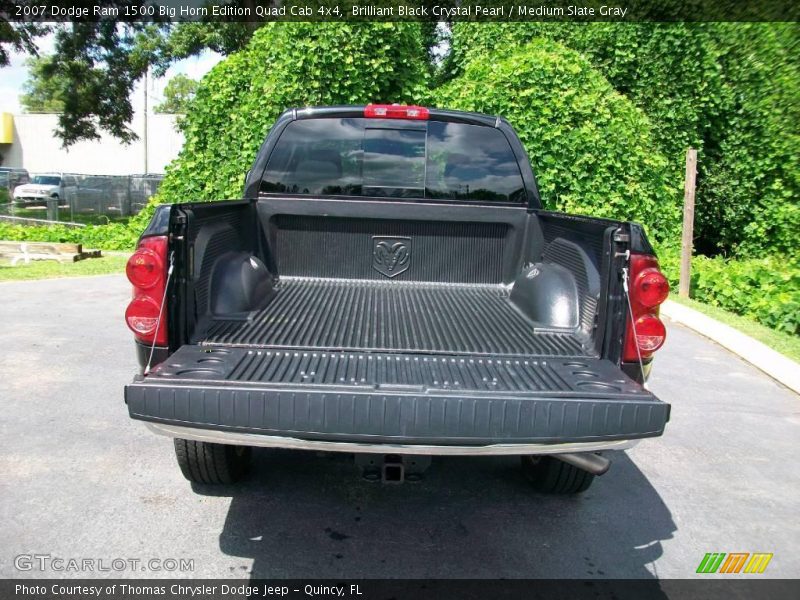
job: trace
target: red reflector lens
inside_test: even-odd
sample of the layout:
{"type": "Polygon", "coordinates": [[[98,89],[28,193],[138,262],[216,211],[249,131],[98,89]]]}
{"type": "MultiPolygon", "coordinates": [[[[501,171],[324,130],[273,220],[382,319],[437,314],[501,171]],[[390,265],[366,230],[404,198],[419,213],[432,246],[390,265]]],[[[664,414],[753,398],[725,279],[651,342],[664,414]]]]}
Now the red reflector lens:
{"type": "Polygon", "coordinates": [[[159,304],[152,298],[148,296],[140,295],[134,298],[127,307],[125,315],[126,322],[131,330],[140,337],[149,337],[152,342],[152,336],[155,332],[160,308],[159,304]]]}
{"type": "Polygon", "coordinates": [[[670,289],[669,283],[661,272],[654,268],[648,268],[639,273],[636,279],[634,293],[636,301],[646,307],[651,308],[659,305],[667,299],[670,289]]]}
{"type": "Polygon", "coordinates": [[[168,342],[167,327],[167,307],[164,301],[167,281],[167,270],[168,236],[150,236],[140,240],[137,250],[128,261],[126,268],[127,277],[133,285],[133,299],[128,306],[125,313],[125,322],[141,343],[166,346],[168,342]],[[164,311],[159,324],[159,314],[164,303],[164,311]]]}
{"type": "Polygon", "coordinates": [[[126,273],[129,280],[134,286],[144,289],[150,288],[160,282],[164,271],[164,266],[159,256],[152,250],[148,248],[139,248],[129,259],[126,266],[126,273]]]}
{"type": "Polygon", "coordinates": [[[627,322],[623,355],[623,362],[637,362],[640,358],[647,359],[664,344],[666,333],[665,326],[658,317],[658,306],[665,301],[669,293],[669,283],[660,271],[656,257],[648,254],[632,254],[630,258],[630,301],[635,323],[636,337],[633,333],[633,324],[629,317],[627,322]]]}
{"type": "Polygon", "coordinates": [[[408,105],[394,105],[368,104],[364,110],[364,117],[369,118],[402,119],[417,120],[427,120],[429,117],[429,110],[424,107],[408,105]]]}
{"type": "Polygon", "coordinates": [[[636,320],[636,338],[638,346],[643,358],[651,354],[660,348],[664,343],[666,336],[666,330],[664,324],[657,316],[651,314],[647,314],[640,317],[636,320]]]}

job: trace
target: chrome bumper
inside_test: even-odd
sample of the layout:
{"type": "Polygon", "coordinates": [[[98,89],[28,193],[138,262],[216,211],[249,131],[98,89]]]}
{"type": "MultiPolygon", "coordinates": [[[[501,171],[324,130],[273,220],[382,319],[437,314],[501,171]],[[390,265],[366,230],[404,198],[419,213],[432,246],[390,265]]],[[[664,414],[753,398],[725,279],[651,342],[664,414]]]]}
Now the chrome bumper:
{"type": "Polygon", "coordinates": [[[565,454],[611,450],[622,450],[634,447],[639,439],[555,444],[498,444],[482,446],[461,446],[394,444],[375,444],[352,442],[336,442],[301,439],[297,438],[205,429],[146,422],[145,425],[153,432],[167,437],[222,444],[302,450],[359,453],[398,454],[456,456],[530,455],[565,454]]]}

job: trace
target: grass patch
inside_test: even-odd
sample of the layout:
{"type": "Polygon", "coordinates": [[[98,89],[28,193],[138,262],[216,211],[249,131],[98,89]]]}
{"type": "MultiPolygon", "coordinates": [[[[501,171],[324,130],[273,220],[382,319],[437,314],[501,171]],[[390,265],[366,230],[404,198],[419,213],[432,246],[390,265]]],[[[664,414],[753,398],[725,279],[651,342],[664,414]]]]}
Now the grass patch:
{"type": "Polygon", "coordinates": [[[99,275],[123,273],[127,260],[127,256],[118,256],[114,255],[82,260],[77,262],[69,262],[60,263],[51,260],[41,261],[33,261],[29,264],[20,264],[11,267],[8,263],[0,264],[0,281],[27,280],[99,275]]]}
{"type": "Polygon", "coordinates": [[[763,343],[778,352],[800,363],[800,337],[777,331],[760,324],[749,318],[731,313],[720,308],[707,305],[694,300],[680,298],[673,294],[670,298],[676,302],[694,309],[743,333],[763,343]]]}

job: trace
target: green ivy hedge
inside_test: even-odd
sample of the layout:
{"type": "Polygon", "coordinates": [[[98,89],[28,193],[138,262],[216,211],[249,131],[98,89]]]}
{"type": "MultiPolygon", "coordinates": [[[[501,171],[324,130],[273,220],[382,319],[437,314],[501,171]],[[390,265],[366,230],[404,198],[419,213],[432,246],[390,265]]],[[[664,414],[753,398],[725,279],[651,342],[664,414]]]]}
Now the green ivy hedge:
{"type": "Polygon", "coordinates": [[[649,115],[654,139],[669,162],[671,178],[682,182],[686,147],[699,148],[699,171],[696,216],[697,245],[701,252],[755,257],[778,252],[796,256],[800,253],[796,239],[800,224],[800,104],[800,60],[800,28],[790,23],[480,23],[460,22],[453,26],[452,51],[442,72],[445,78],[457,77],[471,60],[491,60],[501,52],[516,52],[533,37],[545,37],[559,42],[581,53],[623,94],[649,115]]]}
{"type": "Polygon", "coordinates": [[[680,161],[689,145],[703,150],[704,140],[715,131],[714,115],[720,112],[720,91],[723,87],[717,49],[703,25],[642,23],[547,23],[541,22],[480,24],[461,22],[453,26],[453,49],[446,67],[447,76],[454,76],[467,61],[499,51],[512,51],[525,45],[532,38],[541,37],[559,42],[585,56],[608,80],[615,89],[630,99],[651,117],[654,136],[668,158],[680,161]]]}
{"type": "Polygon", "coordinates": [[[720,126],[721,132],[717,156],[705,170],[705,177],[699,181],[698,200],[706,230],[713,231],[735,255],[753,257],[780,253],[800,259],[798,236],[800,232],[800,59],[800,28],[797,24],[759,23],[753,24],[719,23],[710,28],[721,52],[719,58],[728,91],[720,126]]]}
{"type": "Polygon", "coordinates": [[[62,225],[36,226],[19,225],[0,222],[0,240],[21,241],[36,241],[74,243],[80,243],[86,248],[127,251],[135,248],[136,242],[144,226],[135,227],[122,223],[112,223],[105,225],[89,225],[83,228],[67,227],[62,225]]]}
{"type": "Polygon", "coordinates": [[[692,296],[696,300],[720,307],[735,313],[753,317],[758,321],[774,329],[796,335],[800,334],[800,263],[787,264],[785,258],[774,256],[758,259],[727,260],[721,257],[711,258],[700,256],[693,261],[692,296]]]}
{"type": "MultiPolygon", "coordinates": [[[[690,293],[691,298],[755,320],[769,327],[789,334],[800,335],[800,260],[774,255],[752,259],[740,259],[708,256],[693,256],[691,268],[690,293]]],[[[680,255],[679,246],[658,247],[659,262],[672,287],[673,294],[677,294],[680,269],[680,255]]]]}
{"type": "Polygon", "coordinates": [[[218,64],[203,80],[188,114],[181,125],[186,140],[179,156],[169,167],[159,192],[159,201],[215,200],[240,197],[244,184],[244,177],[275,119],[285,108],[310,105],[355,104],[373,102],[416,102],[428,88],[429,71],[425,41],[420,23],[269,23],[258,30],[246,48],[218,64]]]}
{"type": "Polygon", "coordinates": [[[466,65],[459,76],[434,91],[434,101],[438,106],[503,115],[510,120],[520,137],[531,159],[545,205],[550,209],[644,222],[654,239],[663,240],[674,232],[680,221],[679,194],[674,180],[670,180],[666,160],[659,152],[653,136],[651,123],[644,114],[622,95],[580,54],[550,40],[537,38],[501,59],[490,60],[480,55],[466,65]]]}

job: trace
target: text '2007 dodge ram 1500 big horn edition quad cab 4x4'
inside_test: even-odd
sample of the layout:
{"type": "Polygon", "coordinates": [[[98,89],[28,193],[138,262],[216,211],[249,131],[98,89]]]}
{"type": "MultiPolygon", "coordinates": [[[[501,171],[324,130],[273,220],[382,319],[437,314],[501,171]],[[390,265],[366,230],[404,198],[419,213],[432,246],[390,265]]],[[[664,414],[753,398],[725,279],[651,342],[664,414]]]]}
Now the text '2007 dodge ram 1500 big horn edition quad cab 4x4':
{"type": "Polygon", "coordinates": [[[152,430],[173,437],[179,465],[189,481],[211,483],[231,482],[242,476],[252,446],[351,452],[389,480],[402,480],[405,470],[436,455],[520,455],[528,477],[543,491],[582,492],[610,463],[599,451],[627,448],[639,439],[662,435],[670,408],[642,386],[654,352],[662,345],[666,334],[657,309],[670,290],[640,225],[542,210],[534,175],[524,149],[508,122],[492,116],[410,106],[370,105],[286,110],[273,127],[246,178],[245,200],[160,206],[126,268],[135,291],[125,319],[135,335],[142,371],[124,391],[131,418],[145,421],[152,430]]]}

